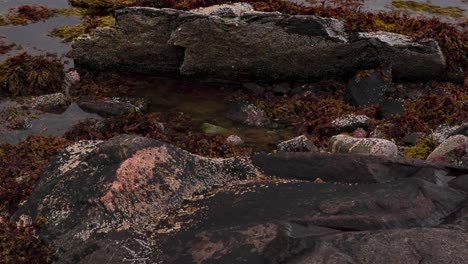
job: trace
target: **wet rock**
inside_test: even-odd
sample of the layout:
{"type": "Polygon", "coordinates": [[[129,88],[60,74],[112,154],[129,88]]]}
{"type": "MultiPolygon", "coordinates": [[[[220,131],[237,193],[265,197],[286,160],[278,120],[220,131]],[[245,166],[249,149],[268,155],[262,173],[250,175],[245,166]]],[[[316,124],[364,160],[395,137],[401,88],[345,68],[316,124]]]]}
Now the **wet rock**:
{"type": "Polygon", "coordinates": [[[331,78],[347,78],[360,70],[376,68],[383,64],[392,65],[397,79],[409,79],[413,81],[437,78],[445,67],[445,60],[436,42],[432,40],[414,42],[407,37],[393,34],[391,42],[387,36],[391,33],[364,33],[348,36],[344,29],[344,23],[336,19],[296,15],[284,15],[277,12],[269,13],[250,11],[244,4],[242,8],[224,7],[212,7],[192,12],[164,9],[134,7],[116,11],[116,27],[97,29],[93,37],[82,37],[73,44],[75,63],[79,66],[96,70],[116,70],[163,75],[172,74],[214,79],[233,80],[303,81],[331,78]],[[263,41],[256,41],[260,35],[263,41]]]}
{"type": "Polygon", "coordinates": [[[301,136],[279,143],[277,147],[278,152],[317,152],[318,148],[313,144],[313,142],[304,135],[301,135],[301,136]]]}
{"type": "Polygon", "coordinates": [[[254,105],[249,103],[239,103],[231,106],[231,108],[227,114],[227,118],[250,126],[263,127],[270,123],[269,119],[267,118],[266,114],[263,110],[259,109],[254,105]]]}
{"type": "Polygon", "coordinates": [[[207,134],[220,134],[228,132],[226,131],[228,130],[224,128],[219,126],[208,123],[203,123],[201,128],[204,133],[207,134]]]}
{"type": "Polygon", "coordinates": [[[221,185],[230,181],[244,179],[256,176],[256,170],[244,158],[218,159],[209,159],[194,155],[158,141],[142,137],[122,135],[105,142],[95,141],[80,141],[52,159],[42,174],[40,179],[30,197],[13,217],[17,220],[24,215],[33,219],[39,216],[47,218],[47,223],[38,231],[38,235],[56,248],[58,253],[58,263],[104,263],[110,261],[114,263],[124,263],[126,259],[145,258],[152,250],[143,234],[152,229],[148,225],[162,218],[196,193],[206,192],[216,185],[221,185]]]}
{"type": "Polygon", "coordinates": [[[391,69],[389,69],[384,71],[380,70],[367,71],[359,73],[351,80],[349,82],[347,87],[348,91],[348,95],[354,105],[361,106],[371,105],[374,104],[379,105],[384,102],[385,92],[390,88],[391,84],[391,69]]]}
{"type": "Polygon", "coordinates": [[[228,136],[226,140],[227,140],[227,142],[233,145],[242,145],[244,142],[241,137],[240,137],[236,135],[231,135],[229,136],[228,136]]]}
{"type": "Polygon", "coordinates": [[[450,137],[446,140],[433,151],[427,158],[429,161],[445,163],[463,166],[468,166],[468,137],[463,135],[457,135],[450,137]]]}
{"type": "Polygon", "coordinates": [[[405,135],[402,141],[405,145],[409,145],[412,146],[416,144],[418,140],[426,135],[425,133],[421,132],[414,132],[416,133],[412,133],[405,135]]]}
{"type": "Polygon", "coordinates": [[[78,99],[77,103],[80,108],[88,112],[95,113],[105,117],[126,115],[132,112],[138,112],[142,111],[146,109],[147,105],[144,99],[133,98],[129,99],[125,98],[120,98],[116,97],[111,99],[102,99],[92,96],[83,96],[78,99]]]}
{"type": "Polygon", "coordinates": [[[58,113],[62,113],[68,108],[71,103],[71,98],[66,95],[62,93],[53,93],[55,94],[44,95],[32,98],[28,100],[30,105],[32,109],[40,110],[45,112],[58,113]]]}
{"type": "Polygon", "coordinates": [[[398,156],[398,149],[396,145],[392,142],[387,140],[374,138],[355,138],[347,135],[341,134],[332,137],[329,141],[329,151],[333,153],[344,153],[367,154],[379,155],[392,156],[398,156]]]}
{"type": "Polygon", "coordinates": [[[385,118],[385,119],[389,118],[394,115],[398,115],[403,113],[405,109],[402,101],[394,99],[385,99],[380,105],[377,112],[377,117],[380,118],[385,118]]]}

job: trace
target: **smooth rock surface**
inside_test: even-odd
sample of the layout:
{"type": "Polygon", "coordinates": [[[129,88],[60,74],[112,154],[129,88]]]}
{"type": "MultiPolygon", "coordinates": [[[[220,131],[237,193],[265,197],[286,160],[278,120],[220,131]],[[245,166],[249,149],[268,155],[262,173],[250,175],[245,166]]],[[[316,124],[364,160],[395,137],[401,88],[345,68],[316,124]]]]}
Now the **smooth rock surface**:
{"type": "Polygon", "coordinates": [[[366,154],[380,155],[391,156],[398,156],[398,149],[395,143],[384,139],[372,138],[355,138],[347,135],[341,134],[332,137],[329,141],[329,151],[333,153],[343,153],[366,154]]]}
{"type": "Polygon", "coordinates": [[[381,37],[384,33],[369,33],[350,36],[344,31],[344,22],[335,19],[307,16],[257,12],[244,9],[238,12],[230,8],[211,7],[200,11],[189,12],[167,9],[134,7],[116,11],[116,27],[98,29],[93,37],[83,37],[75,41],[73,53],[76,65],[95,70],[118,70],[159,75],[170,74],[212,79],[233,80],[304,81],[332,78],[348,78],[360,70],[377,68],[381,65],[392,65],[396,79],[408,79],[412,81],[433,79],[442,74],[445,67],[445,60],[436,42],[432,40],[413,42],[400,35],[392,35],[392,41],[381,37]],[[220,17],[218,12],[222,14],[230,13],[227,17],[220,17]],[[411,61],[411,64],[401,62],[411,61]]]}
{"type": "Polygon", "coordinates": [[[446,140],[433,151],[427,158],[429,161],[445,163],[463,166],[468,166],[468,137],[463,135],[456,135],[450,137],[446,140]]]}

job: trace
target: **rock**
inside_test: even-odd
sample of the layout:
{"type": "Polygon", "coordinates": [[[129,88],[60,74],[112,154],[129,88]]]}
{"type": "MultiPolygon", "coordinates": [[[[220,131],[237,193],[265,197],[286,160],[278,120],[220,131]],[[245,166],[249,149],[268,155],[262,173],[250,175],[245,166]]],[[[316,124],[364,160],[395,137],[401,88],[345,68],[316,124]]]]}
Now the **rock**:
{"type": "Polygon", "coordinates": [[[468,174],[466,175],[464,175],[457,177],[449,182],[448,184],[453,188],[461,190],[468,193],[468,174]]]}
{"type": "Polygon", "coordinates": [[[62,93],[53,93],[55,94],[41,95],[43,96],[33,97],[29,100],[28,100],[30,105],[32,109],[36,109],[41,111],[53,113],[63,113],[68,108],[71,103],[71,98],[66,95],[62,93]]]}
{"type": "Polygon", "coordinates": [[[426,135],[425,133],[421,132],[414,132],[416,133],[411,133],[404,136],[402,140],[402,141],[405,145],[409,145],[412,146],[416,144],[418,140],[426,135]]]}
{"type": "Polygon", "coordinates": [[[364,115],[361,115],[349,114],[336,119],[331,122],[331,126],[335,129],[335,133],[347,132],[351,132],[357,129],[358,128],[366,128],[368,127],[370,122],[370,118],[364,115]]]}
{"type": "MultiPolygon", "coordinates": [[[[426,161],[415,159],[397,158],[375,155],[355,155],[330,153],[294,152],[280,152],[274,155],[272,154],[257,154],[252,157],[252,161],[255,166],[266,175],[272,176],[278,178],[293,180],[313,181],[319,178],[326,182],[355,183],[362,184],[394,182],[399,179],[412,177],[419,178],[426,180],[430,178],[444,177],[447,175],[454,176],[468,174],[468,168],[453,167],[449,165],[439,164],[434,164],[426,161]],[[428,178],[420,177],[428,174],[428,178]]],[[[431,179],[430,182],[437,183],[431,179]]]]}
{"type": "Polygon", "coordinates": [[[144,99],[134,98],[126,99],[128,98],[123,98],[115,97],[111,99],[102,99],[92,96],[83,96],[78,99],[77,103],[80,108],[88,112],[95,113],[105,117],[126,115],[132,112],[139,112],[147,108],[147,104],[144,99]]]}
{"type": "Polygon", "coordinates": [[[385,92],[390,88],[391,84],[391,71],[389,68],[388,70],[380,71],[376,70],[372,71],[367,71],[359,73],[351,80],[348,83],[347,89],[348,91],[348,95],[354,105],[361,106],[373,105],[374,104],[379,105],[384,102],[385,92]]]}
{"type": "Polygon", "coordinates": [[[219,126],[208,123],[203,123],[201,128],[204,133],[207,134],[222,134],[227,132],[227,129],[224,128],[219,126]]]}
{"type": "Polygon", "coordinates": [[[249,103],[239,103],[231,106],[231,108],[227,114],[227,118],[250,126],[263,127],[270,123],[269,119],[267,118],[266,114],[263,110],[259,109],[254,105],[249,103]]]}
{"type": "Polygon", "coordinates": [[[468,137],[463,135],[457,135],[450,137],[446,140],[433,151],[426,159],[433,162],[438,162],[452,164],[462,166],[468,166],[468,137]]]}
{"type": "Polygon", "coordinates": [[[357,138],[366,138],[367,134],[367,132],[362,128],[358,128],[350,134],[352,137],[357,138]]]}
{"type": "Polygon", "coordinates": [[[8,121],[7,126],[8,128],[13,129],[26,130],[32,128],[32,122],[31,117],[19,115],[21,116],[17,116],[12,119],[8,121]]]}
{"type": "Polygon", "coordinates": [[[236,135],[232,135],[228,136],[226,140],[227,140],[227,142],[233,145],[241,145],[245,142],[238,136],[236,135]]]}
{"type": "Polygon", "coordinates": [[[311,140],[306,137],[305,135],[302,135],[295,138],[285,141],[282,142],[278,144],[277,149],[278,152],[316,152],[319,150],[318,149],[311,140]]]}
{"type": "Polygon", "coordinates": [[[403,113],[405,109],[402,101],[393,99],[385,99],[379,106],[377,113],[377,117],[379,118],[383,118],[387,119],[394,115],[399,115],[403,113]]]}
{"type": "Polygon", "coordinates": [[[363,33],[350,36],[344,31],[344,22],[335,19],[300,15],[284,15],[277,12],[270,13],[251,11],[246,4],[236,6],[218,6],[190,12],[168,9],[133,7],[116,11],[116,27],[97,29],[93,37],[82,37],[73,43],[74,60],[77,66],[100,71],[115,70],[161,75],[183,75],[201,78],[229,80],[262,80],[279,82],[286,81],[311,81],[319,79],[346,78],[360,70],[376,68],[382,65],[392,65],[397,80],[409,79],[413,81],[438,78],[445,68],[445,60],[436,42],[432,40],[412,41],[406,36],[394,35],[391,42],[381,36],[389,33],[363,33]],[[264,41],[258,42],[259,37],[264,41]]]}
{"type": "Polygon", "coordinates": [[[468,124],[464,124],[460,126],[457,129],[451,133],[450,134],[449,136],[460,135],[468,136],[468,124]]]}
{"type": "Polygon", "coordinates": [[[462,201],[464,195],[448,188],[440,188],[416,179],[408,179],[400,183],[350,186],[301,182],[264,183],[260,184],[252,183],[226,188],[218,191],[211,197],[196,201],[179,210],[168,222],[172,223],[155,230],[154,239],[159,251],[151,259],[157,263],[232,263],[232,260],[241,260],[245,263],[288,263],[303,258],[312,260],[298,261],[294,263],[322,263],[324,259],[343,259],[351,254],[360,260],[358,263],[412,263],[422,254],[435,262],[450,258],[457,261],[468,260],[465,243],[468,235],[457,230],[430,228],[441,223],[440,217],[444,217],[462,201]],[[454,250],[447,252],[433,251],[431,247],[437,247],[444,241],[443,250],[454,250]],[[414,255],[414,248],[409,249],[407,242],[418,248],[418,255],[414,255]],[[445,194],[449,194],[455,201],[445,198],[445,194]],[[252,208],[256,208],[256,214],[248,213],[252,208]]]}
{"type": "Polygon", "coordinates": [[[276,263],[323,257],[331,259],[327,254],[337,254],[334,259],[356,254],[362,263],[382,263],[384,254],[386,259],[405,262],[426,254],[429,247],[433,255],[427,259],[437,261],[452,260],[456,263],[463,263],[466,253],[464,225],[462,218],[452,215],[464,205],[467,193],[439,184],[433,183],[422,175],[444,173],[467,173],[468,168],[434,164],[424,161],[379,156],[318,153],[279,153],[275,155],[262,154],[226,159],[211,159],[192,154],[156,140],[136,136],[122,135],[106,141],[79,141],[51,159],[41,175],[29,198],[11,218],[21,225],[31,223],[39,216],[47,220],[40,229],[31,231],[56,250],[56,263],[185,263],[276,263]],[[407,250],[409,242],[412,246],[410,255],[407,250]]]}
{"type": "Polygon", "coordinates": [[[65,74],[64,91],[64,92],[66,95],[70,95],[69,91],[72,86],[77,83],[80,82],[81,79],[79,74],[76,70],[72,70],[65,74]]]}
{"type": "Polygon", "coordinates": [[[445,141],[446,140],[458,130],[461,126],[453,126],[443,125],[439,125],[434,131],[431,136],[439,143],[441,143],[445,141]]]}
{"type": "Polygon", "coordinates": [[[370,138],[355,138],[347,135],[341,134],[332,137],[329,141],[329,151],[333,153],[344,153],[367,154],[379,155],[392,156],[398,156],[398,149],[396,145],[392,142],[384,139],[370,138]]]}
{"type": "Polygon", "coordinates": [[[122,135],[105,142],[97,141],[81,141],[69,147],[65,151],[51,159],[50,164],[44,170],[38,183],[29,198],[16,213],[13,217],[17,220],[24,215],[33,219],[39,216],[47,218],[47,223],[36,233],[57,249],[57,263],[125,263],[125,259],[144,258],[152,250],[144,234],[153,228],[148,225],[165,217],[171,210],[179,207],[187,199],[196,193],[202,193],[209,190],[214,186],[224,184],[235,179],[245,179],[256,176],[256,170],[243,158],[220,159],[210,159],[191,154],[169,145],[150,139],[136,136],[122,135]]]}
{"type": "Polygon", "coordinates": [[[254,93],[255,94],[263,94],[266,90],[267,89],[263,86],[252,82],[246,82],[248,83],[243,83],[242,86],[248,90],[254,93]]]}
{"type": "Polygon", "coordinates": [[[235,3],[233,4],[225,4],[217,5],[201,8],[196,9],[189,11],[192,13],[210,16],[216,16],[225,18],[229,18],[238,17],[247,12],[255,11],[251,4],[245,3],[235,3]]]}
{"type": "Polygon", "coordinates": [[[273,85],[273,90],[272,90],[275,94],[282,95],[288,94],[291,90],[291,87],[289,83],[283,82],[281,83],[280,83],[273,85]]]}

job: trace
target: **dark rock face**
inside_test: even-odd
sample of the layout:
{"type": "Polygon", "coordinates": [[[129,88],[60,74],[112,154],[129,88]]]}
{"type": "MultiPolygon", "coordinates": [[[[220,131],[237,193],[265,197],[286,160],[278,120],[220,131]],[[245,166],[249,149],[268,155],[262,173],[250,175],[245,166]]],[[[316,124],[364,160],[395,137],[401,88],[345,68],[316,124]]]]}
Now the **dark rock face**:
{"type": "Polygon", "coordinates": [[[391,77],[391,71],[383,72],[385,71],[370,71],[372,72],[357,74],[353,79],[349,81],[348,86],[348,95],[352,103],[358,106],[362,106],[375,104],[378,105],[384,102],[385,92],[390,88],[391,84],[391,80],[387,78],[391,77]]]}
{"type": "Polygon", "coordinates": [[[312,16],[296,16],[250,11],[246,9],[241,12],[232,12],[229,17],[210,16],[213,12],[203,12],[199,10],[188,12],[166,9],[142,8],[127,8],[116,12],[116,28],[99,29],[93,38],[82,38],[74,43],[74,57],[77,65],[96,70],[118,70],[154,74],[180,74],[194,77],[229,80],[308,81],[320,79],[342,77],[347,78],[360,70],[377,68],[381,65],[392,65],[397,79],[422,80],[433,79],[442,74],[445,67],[445,60],[436,42],[432,40],[415,42],[405,36],[384,32],[356,34],[350,37],[344,30],[343,21],[312,16]],[[401,62],[412,61],[411,64],[401,62]]]}
{"type": "Polygon", "coordinates": [[[468,258],[466,247],[466,210],[462,210],[468,197],[462,190],[449,187],[443,180],[446,175],[466,174],[468,169],[446,165],[437,165],[424,161],[374,156],[315,153],[282,153],[275,155],[258,154],[250,158],[210,159],[197,156],[152,139],[123,135],[107,141],[81,141],[51,159],[29,199],[13,216],[14,220],[34,219],[40,215],[48,221],[38,232],[39,236],[58,250],[58,263],[300,263],[320,262],[324,259],[343,261],[357,255],[352,263],[411,263],[416,259],[427,258],[429,263],[464,263],[468,258]]]}
{"type": "Polygon", "coordinates": [[[404,104],[402,101],[393,99],[386,99],[381,103],[377,112],[377,116],[380,118],[389,118],[394,115],[398,115],[403,113],[405,109],[404,108],[404,104]]]}

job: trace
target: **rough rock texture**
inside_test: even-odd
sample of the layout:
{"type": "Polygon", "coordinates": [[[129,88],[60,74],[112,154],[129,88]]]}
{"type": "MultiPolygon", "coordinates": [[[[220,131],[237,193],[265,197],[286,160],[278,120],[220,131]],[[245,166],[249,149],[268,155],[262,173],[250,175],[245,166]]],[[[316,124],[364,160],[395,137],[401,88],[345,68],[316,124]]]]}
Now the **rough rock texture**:
{"type": "Polygon", "coordinates": [[[111,260],[109,256],[113,255],[120,261],[131,256],[133,251],[138,253],[149,249],[141,233],[145,231],[145,225],[166,215],[170,210],[179,206],[194,194],[210,190],[213,186],[237,179],[244,179],[256,175],[254,168],[240,158],[223,159],[210,159],[197,156],[151,139],[124,135],[105,142],[81,141],[54,158],[41,176],[41,180],[28,200],[16,214],[17,219],[23,214],[33,219],[40,215],[47,217],[47,224],[40,230],[39,235],[63,252],[59,259],[59,263],[104,263],[111,260]]]}
{"type": "Polygon", "coordinates": [[[318,148],[313,144],[313,142],[304,135],[279,143],[277,147],[278,152],[317,152],[318,148]]]}
{"type": "Polygon", "coordinates": [[[346,153],[365,154],[369,154],[391,156],[398,156],[398,149],[395,143],[384,139],[372,138],[355,138],[347,135],[341,134],[332,137],[329,141],[329,151],[335,153],[346,153]]]}
{"type": "Polygon", "coordinates": [[[35,109],[40,110],[46,112],[57,113],[61,113],[65,111],[69,106],[71,104],[71,100],[69,97],[62,93],[53,93],[55,94],[41,95],[43,96],[34,97],[29,100],[29,103],[32,109],[35,109]]]}
{"type": "Polygon", "coordinates": [[[433,151],[427,158],[427,160],[435,162],[439,162],[453,164],[463,166],[468,166],[468,137],[463,135],[456,135],[450,137],[446,140],[433,151]]]}
{"type": "Polygon", "coordinates": [[[214,159],[203,158],[151,139],[134,136],[123,135],[107,141],[80,141],[52,159],[29,198],[13,216],[13,220],[28,223],[40,215],[48,221],[36,234],[57,249],[59,263],[306,263],[320,262],[325,259],[343,261],[353,259],[352,263],[410,263],[423,259],[428,263],[465,263],[468,258],[465,202],[468,197],[462,190],[451,188],[442,180],[448,175],[467,174],[468,168],[432,164],[426,161],[391,158],[380,156],[319,153],[280,153],[276,155],[258,154],[248,158],[214,159]]]}
{"type": "Polygon", "coordinates": [[[231,135],[227,137],[226,141],[231,144],[234,145],[242,145],[244,142],[241,137],[240,137],[236,135],[231,135]]]}
{"type": "Polygon", "coordinates": [[[364,115],[360,115],[350,114],[338,118],[332,121],[331,124],[334,128],[336,133],[347,132],[351,132],[357,129],[358,128],[366,128],[369,126],[370,118],[364,115]]]}
{"type": "Polygon", "coordinates": [[[445,66],[445,60],[436,42],[432,40],[413,42],[403,35],[384,33],[372,33],[348,35],[344,30],[343,21],[312,16],[297,16],[249,11],[248,8],[238,12],[233,9],[213,8],[188,12],[166,9],[144,8],[125,8],[117,11],[115,28],[98,29],[93,37],[83,37],[74,43],[74,56],[76,65],[96,70],[121,70],[133,72],[156,74],[180,74],[197,77],[230,80],[260,79],[272,81],[307,81],[326,78],[349,77],[359,70],[376,68],[382,65],[392,65],[396,78],[402,80],[407,79],[411,81],[433,79],[441,74],[445,66]],[[404,63],[411,60],[412,64],[404,63]]]}

